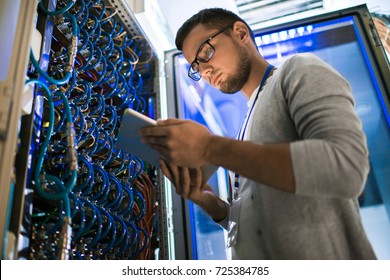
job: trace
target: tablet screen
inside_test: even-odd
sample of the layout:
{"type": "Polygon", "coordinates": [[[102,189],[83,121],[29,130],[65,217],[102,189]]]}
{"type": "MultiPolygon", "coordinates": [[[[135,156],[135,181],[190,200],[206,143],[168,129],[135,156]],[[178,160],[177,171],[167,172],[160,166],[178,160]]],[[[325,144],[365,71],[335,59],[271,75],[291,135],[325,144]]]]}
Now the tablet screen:
{"type": "Polygon", "coordinates": [[[121,149],[130,154],[132,154],[149,163],[153,165],[158,166],[160,157],[159,153],[148,145],[141,142],[141,138],[139,132],[140,128],[147,126],[156,125],[156,121],[132,109],[127,108],[124,112],[120,129],[119,130],[118,138],[116,144],[116,148],[121,149]]]}

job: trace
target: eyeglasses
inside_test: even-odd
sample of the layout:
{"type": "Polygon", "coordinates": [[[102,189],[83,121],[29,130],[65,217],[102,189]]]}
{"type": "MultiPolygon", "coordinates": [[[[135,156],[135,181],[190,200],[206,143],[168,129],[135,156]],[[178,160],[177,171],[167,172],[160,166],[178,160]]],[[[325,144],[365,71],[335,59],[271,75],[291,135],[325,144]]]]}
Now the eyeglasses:
{"type": "Polygon", "coordinates": [[[233,25],[231,25],[224,28],[213,35],[211,36],[201,44],[196,54],[194,61],[192,62],[188,71],[188,76],[192,79],[196,81],[200,81],[201,77],[199,70],[199,62],[205,63],[209,62],[212,57],[213,57],[215,50],[215,48],[210,44],[210,40],[214,38],[228,29],[233,27],[233,25]]]}

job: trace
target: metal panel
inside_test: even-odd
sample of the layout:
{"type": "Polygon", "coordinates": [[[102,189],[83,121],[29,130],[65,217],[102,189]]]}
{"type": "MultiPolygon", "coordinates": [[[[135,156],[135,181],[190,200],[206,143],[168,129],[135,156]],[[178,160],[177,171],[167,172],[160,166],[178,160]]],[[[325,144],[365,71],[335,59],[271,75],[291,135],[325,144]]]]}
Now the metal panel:
{"type": "MultiPolygon", "coordinates": [[[[5,88],[1,89],[0,94],[10,97],[9,103],[6,134],[0,140],[0,234],[0,250],[2,254],[2,259],[13,258],[13,242],[10,242],[8,248],[5,247],[7,243],[7,238],[15,240],[15,236],[8,235],[8,227],[11,202],[13,194],[14,174],[13,165],[17,144],[18,127],[21,115],[21,101],[25,80],[25,74],[28,62],[34,18],[36,10],[37,1],[23,0],[18,1],[8,0],[5,4],[6,7],[14,7],[20,5],[17,15],[18,20],[12,48],[12,53],[5,88]]],[[[0,106],[4,106],[3,102],[0,106]]]]}

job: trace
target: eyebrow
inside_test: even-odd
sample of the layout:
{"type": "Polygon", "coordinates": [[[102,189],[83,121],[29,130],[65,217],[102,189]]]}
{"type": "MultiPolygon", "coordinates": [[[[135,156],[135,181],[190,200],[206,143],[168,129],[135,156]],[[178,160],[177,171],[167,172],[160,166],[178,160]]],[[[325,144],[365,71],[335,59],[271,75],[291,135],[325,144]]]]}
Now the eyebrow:
{"type": "Polygon", "coordinates": [[[224,28],[220,30],[212,35],[211,35],[198,46],[196,54],[194,59],[191,63],[191,64],[195,62],[197,59],[198,54],[201,47],[202,46],[207,42],[209,41],[218,35],[224,32],[228,29],[233,27],[233,24],[232,24],[228,26],[227,26],[224,28]]]}

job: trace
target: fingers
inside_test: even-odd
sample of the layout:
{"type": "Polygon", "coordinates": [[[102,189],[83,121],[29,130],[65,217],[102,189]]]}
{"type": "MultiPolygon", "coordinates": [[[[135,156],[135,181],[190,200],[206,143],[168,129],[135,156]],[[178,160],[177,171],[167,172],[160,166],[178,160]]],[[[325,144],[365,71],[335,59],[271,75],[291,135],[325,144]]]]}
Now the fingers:
{"type": "Polygon", "coordinates": [[[201,188],[202,184],[202,173],[200,168],[195,168],[179,167],[174,164],[166,162],[165,160],[160,160],[160,167],[162,171],[165,175],[173,184],[175,188],[177,194],[181,196],[186,199],[192,197],[194,193],[198,192],[201,188]]]}
{"type": "Polygon", "coordinates": [[[191,182],[190,173],[187,167],[179,167],[180,177],[180,186],[181,184],[180,195],[184,198],[188,198],[191,190],[191,182]]]}
{"type": "Polygon", "coordinates": [[[160,167],[164,174],[171,182],[174,186],[177,194],[182,196],[184,185],[183,187],[182,179],[182,175],[179,173],[181,172],[180,168],[173,164],[168,163],[164,160],[160,160],[160,167]]]}
{"type": "Polygon", "coordinates": [[[157,137],[166,137],[170,130],[166,126],[178,125],[183,123],[185,121],[178,119],[167,119],[165,120],[158,120],[157,122],[157,126],[148,126],[141,128],[139,132],[142,137],[146,137],[150,136],[157,137]]]}
{"type": "Polygon", "coordinates": [[[193,168],[189,169],[189,171],[191,179],[191,185],[195,187],[201,186],[202,184],[202,172],[200,167],[196,168],[193,168]]]}
{"type": "Polygon", "coordinates": [[[141,137],[151,137],[149,136],[156,137],[166,137],[168,133],[168,129],[164,126],[146,126],[148,127],[144,127],[139,130],[139,133],[141,137]]]}
{"type": "Polygon", "coordinates": [[[159,162],[160,163],[160,167],[165,176],[167,177],[169,181],[173,182],[173,175],[170,169],[165,161],[161,159],[159,162]]]}

